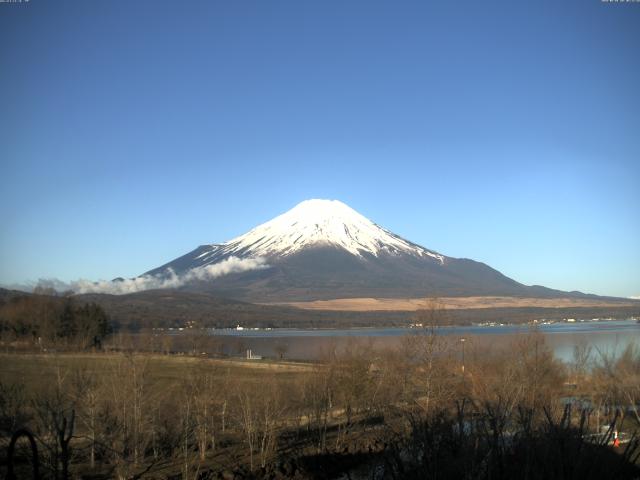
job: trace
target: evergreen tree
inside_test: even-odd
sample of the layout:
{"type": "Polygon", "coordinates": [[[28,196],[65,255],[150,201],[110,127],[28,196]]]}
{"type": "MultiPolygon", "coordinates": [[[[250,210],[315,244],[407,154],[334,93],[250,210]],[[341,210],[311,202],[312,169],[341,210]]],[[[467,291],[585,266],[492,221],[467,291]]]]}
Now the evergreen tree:
{"type": "Polygon", "coordinates": [[[76,336],[77,332],[77,326],[75,320],[75,315],[73,302],[69,297],[64,300],[63,308],[58,320],[58,327],[55,335],[59,338],[70,339],[76,336]]]}

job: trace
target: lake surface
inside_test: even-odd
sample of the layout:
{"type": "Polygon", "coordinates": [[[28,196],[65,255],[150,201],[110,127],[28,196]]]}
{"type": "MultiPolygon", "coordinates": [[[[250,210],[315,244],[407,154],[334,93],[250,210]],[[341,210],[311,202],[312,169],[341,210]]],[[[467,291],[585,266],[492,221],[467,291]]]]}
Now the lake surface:
{"type": "MultiPolygon", "coordinates": [[[[571,361],[575,345],[586,343],[593,348],[593,353],[619,354],[630,344],[634,343],[640,347],[640,325],[635,319],[606,321],[564,322],[550,324],[524,325],[466,326],[438,327],[437,333],[453,341],[464,337],[468,346],[505,346],[534,330],[543,334],[546,342],[558,358],[564,361],[571,361]]],[[[325,350],[335,348],[345,348],[356,340],[371,343],[376,347],[389,348],[400,346],[404,336],[422,334],[425,330],[418,328],[359,328],[357,329],[281,329],[261,330],[211,329],[210,334],[224,338],[225,343],[234,343],[239,352],[243,348],[250,348],[255,355],[276,356],[276,347],[286,347],[286,357],[294,359],[313,360],[321,356],[325,350]]]]}

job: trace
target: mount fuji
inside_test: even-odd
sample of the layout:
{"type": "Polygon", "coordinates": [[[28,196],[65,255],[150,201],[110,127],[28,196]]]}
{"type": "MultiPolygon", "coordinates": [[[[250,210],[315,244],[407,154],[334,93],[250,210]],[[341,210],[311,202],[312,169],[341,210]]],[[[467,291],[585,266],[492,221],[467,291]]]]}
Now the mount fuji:
{"type": "Polygon", "coordinates": [[[203,279],[196,275],[182,289],[197,292],[207,292],[253,302],[286,302],[361,297],[390,298],[440,296],[494,296],[563,297],[582,294],[562,292],[538,286],[525,286],[482,263],[468,259],[449,257],[411,242],[376,224],[340,201],[312,199],[304,201],[285,213],[225,243],[204,245],[145,274],[157,277],[183,275],[229,261],[258,260],[261,268],[234,272],[212,279],[203,279]]]}

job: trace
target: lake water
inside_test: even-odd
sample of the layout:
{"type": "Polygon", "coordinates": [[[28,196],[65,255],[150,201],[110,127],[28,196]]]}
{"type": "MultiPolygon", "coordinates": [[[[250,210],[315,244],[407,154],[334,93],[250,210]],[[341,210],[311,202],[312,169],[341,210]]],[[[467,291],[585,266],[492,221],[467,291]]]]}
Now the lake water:
{"type": "MultiPolygon", "coordinates": [[[[545,340],[558,358],[565,361],[571,361],[575,344],[586,343],[592,347],[595,355],[598,351],[609,354],[620,354],[629,344],[634,343],[640,347],[640,323],[633,319],[628,320],[592,321],[570,323],[566,322],[533,326],[529,325],[463,326],[439,327],[437,333],[452,340],[464,338],[469,346],[507,345],[535,329],[545,336],[545,340]]],[[[276,347],[286,347],[286,357],[292,359],[311,360],[316,359],[329,348],[344,348],[355,340],[369,342],[377,347],[386,348],[400,346],[404,336],[419,334],[425,330],[415,328],[360,328],[356,329],[283,329],[261,330],[211,329],[211,334],[222,338],[225,344],[232,345],[238,351],[249,348],[257,355],[276,356],[276,347]]]]}

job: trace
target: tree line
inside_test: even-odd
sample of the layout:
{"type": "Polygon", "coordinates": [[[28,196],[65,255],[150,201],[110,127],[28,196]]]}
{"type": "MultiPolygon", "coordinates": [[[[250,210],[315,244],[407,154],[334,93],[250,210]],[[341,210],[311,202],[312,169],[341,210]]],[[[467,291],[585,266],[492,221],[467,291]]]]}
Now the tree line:
{"type": "Polygon", "coordinates": [[[12,297],[0,306],[0,340],[5,343],[20,342],[38,346],[42,349],[68,348],[81,350],[94,347],[100,347],[105,337],[111,333],[112,329],[108,316],[102,307],[94,303],[88,303],[78,304],[71,296],[58,296],[35,294],[33,295],[12,297]]]}

